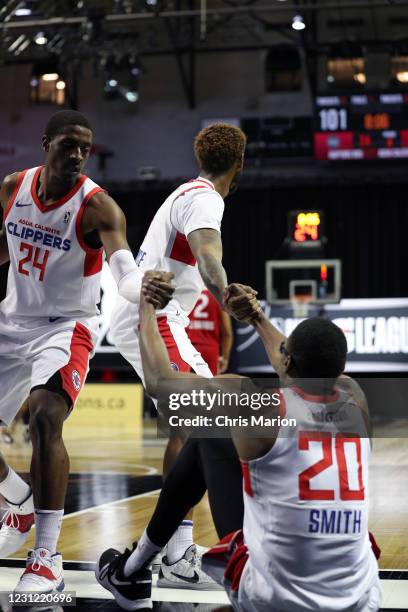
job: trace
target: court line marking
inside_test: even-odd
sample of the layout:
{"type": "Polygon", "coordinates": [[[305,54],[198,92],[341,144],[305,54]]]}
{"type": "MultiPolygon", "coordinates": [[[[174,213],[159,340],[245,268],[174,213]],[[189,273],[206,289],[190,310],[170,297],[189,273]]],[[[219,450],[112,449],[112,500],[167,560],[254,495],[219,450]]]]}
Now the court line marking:
{"type": "Polygon", "coordinates": [[[95,471],[85,470],[87,471],[78,471],[70,472],[70,476],[76,474],[84,475],[85,474],[90,474],[94,475],[97,474],[120,475],[126,475],[136,477],[140,477],[156,475],[158,474],[158,468],[142,464],[117,462],[117,464],[122,467],[126,467],[146,470],[146,473],[140,474],[132,474],[128,471],[102,470],[97,469],[98,465],[95,465],[95,471]]]}
{"type": "MultiPolygon", "coordinates": [[[[108,507],[120,503],[130,501],[141,498],[156,495],[160,493],[161,489],[156,489],[151,491],[139,494],[125,498],[123,498],[102,504],[90,507],[76,512],[63,515],[62,520],[65,520],[70,518],[75,517],[91,512],[96,511],[101,508],[108,507]]],[[[33,524],[30,530],[35,529],[35,524],[33,524]]],[[[5,511],[8,508],[4,508],[5,511]]]]}
{"type": "MultiPolygon", "coordinates": [[[[220,605],[229,605],[227,594],[223,591],[198,591],[187,589],[165,589],[156,587],[157,576],[155,575],[153,579],[152,597],[153,601],[158,601],[213,604],[220,605]]],[[[105,590],[96,582],[92,571],[68,570],[64,569],[64,574],[68,590],[75,590],[78,598],[89,598],[97,600],[93,604],[99,605],[104,600],[112,599],[112,594],[105,590]]],[[[390,599],[390,594],[386,592],[389,591],[396,585],[391,584],[387,587],[382,580],[381,585],[384,598],[383,609],[399,611],[408,610],[406,606],[406,589],[399,589],[399,593],[394,596],[390,599]]],[[[21,568],[5,568],[0,579],[1,583],[1,589],[8,592],[13,589],[18,578],[21,573],[21,568]]],[[[93,606],[89,609],[95,609],[93,606]]]]}
{"type": "Polygon", "coordinates": [[[94,512],[102,508],[108,507],[116,504],[134,500],[159,494],[162,489],[157,489],[151,491],[139,494],[125,498],[123,498],[102,504],[94,506],[68,514],[63,516],[62,520],[68,519],[82,515],[90,512],[94,512]]]}
{"type": "MultiPolygon", "coordinates": [[[[95,561],[84,560],[66,559],[64,557],[64,563],[66,562],[70,563],[89,564],[95,565],[95,561]]],[[[5,558],[0,557],[0,563],[3,561],[8,560],[26,562],[26,558],[14,557],[3,557],[5,558]]],[[[395,572],[399,571],[408,574],[408,569],[385,569],[387,568],[382,569],[380,568],[379,572],[395,572]]],[[[387,577],[383,577],[379,580],[384,581],[392,580],[396,581],[395,579],[391,579],[387,577]]],[[[81,570],[83,571],[87,571],[87,570],[81,570]]],[[[76,570],[77,571],[82,571],[80,570],[76,570]]],[[[69,516],[71,515],[66,515],[69,516]]]]}
{"type": "MultiPolygon", "coordinates": [[[[98,510],[98,509],[111,506],[120,503],[130,501],[141,498],[156,495],[160,493],[161,489],[156,489],[151,491],[120,499],[94,506],[77,511],[73,513],[66,514],[62,517],[62,521],[63,520],[98,510]]],[[[36,528],[34,524],[31,528],[32,529],[36,528]]]]}
{"type": "MultiPolygon", "coordinates": [[[[86,571],[68,570],[64,569],[64,577],[66,585],[66,589],[75,591],[79,603],[82,598],[93,599],[89,606],[88,610],[96,610],[98,605],[108,600],[113,600],[113,595],[97,583],[93,571],[84,570],[86,571]]],[[[156,587],[157,575],[154,574],[152,588],[152,601],[159,601],[209,604],[222,605],[228,605],[229,601],[225,591],[200,591],[188,589],[165,589],[156,587]]],[[[9,592],[14,589],[16,583],[21,574],[21,568],[5,568],[0,579],[0,587],[3,592],[9,592]]]]}

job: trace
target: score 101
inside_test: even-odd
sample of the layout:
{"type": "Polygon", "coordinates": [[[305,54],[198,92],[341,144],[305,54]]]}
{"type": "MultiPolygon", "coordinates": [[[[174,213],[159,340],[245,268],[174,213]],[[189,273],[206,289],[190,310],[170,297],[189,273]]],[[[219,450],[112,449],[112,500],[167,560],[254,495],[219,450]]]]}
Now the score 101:
{"type": "MultiPolygon", "coordinates": [[[[348,111],[344,108],[331,108],[327,109],[323,109],[319,111],[320,125],[320,132],[330,131],[336,132],[339,131],[345,131],[349,129],[348,122],[348,111]]],[[[366,113],[362,116],[364,129],[368,131],[375,130],[386,130],[390,129],[390,114],[385,112],[383,113],[366,113]]]]}

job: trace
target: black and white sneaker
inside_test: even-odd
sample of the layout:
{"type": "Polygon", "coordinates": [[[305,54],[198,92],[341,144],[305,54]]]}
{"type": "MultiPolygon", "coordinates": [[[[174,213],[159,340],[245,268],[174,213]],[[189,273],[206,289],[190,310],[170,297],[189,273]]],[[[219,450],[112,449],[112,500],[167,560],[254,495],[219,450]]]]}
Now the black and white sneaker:
{"type": "Polygon", "coordinates": [[[150,610],[153,606],[151,597],[152,575],[150,568],[145,566],[127,578],[124,573],[124,567],[127,560],[133,551],[126,549],[123,554],[114,549],[107,549],[100,557],[98,561],[95,573],[96,579],[98,583],[113,594],[118,605],[124,610],[133,611],[150,610]]]}
{"type": "Polygon", "coordinates": [[[218,584],[201,569],[201,559],[197,553],[196,544],[192,544],[185,552],[182,558],[172,564],[169,564],[167,557],[163,556],[156,587],[165,588],[190,589],[207,591],[214,590],[224,590],[222,586],[218,584]]]}

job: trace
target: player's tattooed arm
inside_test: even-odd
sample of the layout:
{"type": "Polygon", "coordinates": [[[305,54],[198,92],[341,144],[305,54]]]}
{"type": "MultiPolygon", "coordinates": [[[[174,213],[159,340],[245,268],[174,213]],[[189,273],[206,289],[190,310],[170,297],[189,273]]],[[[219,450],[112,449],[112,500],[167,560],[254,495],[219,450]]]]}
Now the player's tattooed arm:
{"type": "Polygon", "coordinates": [[[222,264],[222,256],[223,252],[222,247],[221,236],[219,232],[213,229],[207,229],[203,228],[194,231],[189,234],[187,238],[189,245],[196,260],[200,274],[206,286],[216,299],[222,305],[224,291],[227,285],[227,277],[226,272],[222,264]]]}
{"type": "Polygon", "coordinates": [[[232,285],[227,286],[227,277],[226,272],[222,264],[222,256],[223,252],[222,247],[221,236],[219,232],[213,229],[204,228],[191,232],[187,237],[188,243],[197,262],[198,268],[202,278],[207,288],[214,296],[222,307],[235,318],[239,320],[244,320],[255,315],[254,304],[253,297],[257,294],[252,289],[235,283],[232,285]]]}
{"type": "Polygon", "coordinates": [[[172,277],[170,273],[153,271],[145,273],[142,283],[139,312],[140,318],[140,346],[146,389],[151,397],[157,398],[159,382],[163,380],[185,378],[199,378],[194,374],[176,372],[172,370],[167,350],[162,339],[158,328],[155,309],[163,307],[168,301],[168,297],[172,292],[169,283],[172,277]]]}
{"type": "Polygon", "coordinates": [[[286,342],[287,339],[285,335],[280,332],[268,319],[262,311],[257,315],[259,316],[254,319],[253,324],[259,335],[262,341],[268,356],[270,362],[274,369],[279,373],[279,369],[281,364],[281,345],[286,342]]]}
{"type": "MultiPolygon", "coordinates": [[[[18,177],[19,173],[15,173],[5,177],[1,185],[0,194],[0,203],[3,210],[3,214],[12,195],[17,182],[18,177]]],[[[9,261],[9,255],[7,241],[7,237],[5,229],[3,223],[0,232],[0,266],[9,261]]]]}

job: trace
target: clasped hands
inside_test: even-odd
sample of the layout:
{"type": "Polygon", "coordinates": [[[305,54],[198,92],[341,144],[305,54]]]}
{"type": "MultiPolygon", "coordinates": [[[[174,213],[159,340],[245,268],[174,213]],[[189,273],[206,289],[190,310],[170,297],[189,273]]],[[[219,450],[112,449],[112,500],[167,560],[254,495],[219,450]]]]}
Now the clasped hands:
{"type": "MultiPolygon", "coordinates": [[[[256,297],[258,292],[248,286],[238,283],[232,283],[225,288],[223,296],[223,307],[229,314],[239,321],[251,323],[258,318],[261,312],[261,307],[256,297]]],[[[171,283],[174,276],[172,272],[156,271],[147,271],[143,277],[141,289],[141,304],[145,301],[153,305],[155,309],[162,309],[166,307],[173,295],[175,288],[171,283]]]]}

